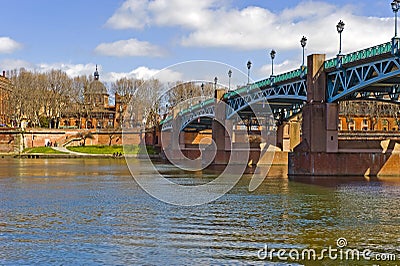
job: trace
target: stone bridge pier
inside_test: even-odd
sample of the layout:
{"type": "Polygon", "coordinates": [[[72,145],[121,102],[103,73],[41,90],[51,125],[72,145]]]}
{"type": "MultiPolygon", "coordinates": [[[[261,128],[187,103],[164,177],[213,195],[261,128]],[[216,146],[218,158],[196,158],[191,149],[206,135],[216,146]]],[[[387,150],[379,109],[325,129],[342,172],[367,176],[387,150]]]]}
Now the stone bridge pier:
{"type": "Polygon", "coordinates": [[[276,137],[276,146],[284,152],[289,152],[293,150],[300,142],[300,138],[301,134],[300,130],[301,128],[301,124],[299,121],[295,120],[290,120],[292,121],[286,121],[282,123],[283,124],[277,126],[276,137]]]}
{"type": "Polygon", "coordinates": [[[392,154],[388,152],[373,152],[366,149],[355,150],[352,152],[347,149],[342,151],[339,149],[338,132],[338,114],[339,112],[337,103],[327,103],[327,97],[326,92],[327,84],[326,73],[324,70],[325,55],[320,54],[308,55],[307,92],[307,102],[303,109],[302,140],[300,144],[294,148],[293,152],[289,154],[288,173],[291,178],[298,176],[360,176],[369,175],[373,176],[382,175],[398,175],[400,171],[399,166],[399,154],[392,154]]]}
{"type": "MultiPolygon", "coordinates": [[[[183,130],[179,132],[181,125],[179,110],[174,110],[172,125],[171,130],[162,132],[162,141],[163,151],[168,159],[175,161],[186,160],[196,160],[204,162],[209,162],[209,158],[213,157],[212,166],[221,169],[230,163],[240,165],[244,164],[249,166],[249,171],[259,163],[271,163],[270,155],[261,156],[261,146],[254,147],[247,143],[243,129],[237,129],[232,120],[226,118],[226,111],[227,105],[223,100],[223,96],[227,91],[224,89],[216,89],[214,97],[214,118],[212,118],[211,129],[199,131],[187,131],[183,130]],[[213,142],[213,147],[209,146],[213,142]]],[[[294,147],[295,143],[290,138],[294,131],[288,128],[297,129],[296,134],[297,144],[300,137],[298,123],[285,123],[281,128],[281,141],[288,150],[294,147]]],[[[272,163],[281,164],[287,164],[287,152],[274,157],[278,158],[272,163]]]]}

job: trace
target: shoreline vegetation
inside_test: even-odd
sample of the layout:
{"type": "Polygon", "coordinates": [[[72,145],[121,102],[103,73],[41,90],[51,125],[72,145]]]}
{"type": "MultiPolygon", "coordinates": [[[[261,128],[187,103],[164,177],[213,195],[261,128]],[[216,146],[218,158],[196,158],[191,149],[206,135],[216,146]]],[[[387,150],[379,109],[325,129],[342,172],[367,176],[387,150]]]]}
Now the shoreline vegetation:
{"type": "MultiPolygon", "coordinates": [[[[112,155],[118,153],[124,155],[124,154],[129,155],[146,154],[146,152],[143,148],[138,145],[124,145],[126,146],[118,145],[114,145],[110,146],[106,145],[88,145],[84,146],[75,146],[67,147],[68,150],[75,152],[91,154],[107,154],[112,155]]],[[[149,155],[153,155],[157,154],[153,146],[147,146],[147,152],[149,155]]]]}
{"type": "Polygon", "coordinates": [[[153,146],[147,146],[145,151],[143,147],[136,145],[124,145],[126,146],[118,145],[110,145],[112,146],[104,145],[87,145],[85,146],[76,146],[66,147],[71,153],[67,152],[59,151],[50,147],[39,147],[27,148],[23,150],[24,151],[18,155],[33,155],[31,154],[40,155],[77,155],[74,153],[79,153],[79,155],[85,155],[92,156],[96,155],[103,156],[107,156],[120,157],[125,155],[130,156],[135,156],[143,155],[147,154],[153,156],[158,155],[158,153],[153,146]]]}
{"type": "Polygon", "coordinates": [[[24,153],[30,154],[34,154],[32,153],[39,154],[67,154],[67,153],[55,150],[50,147],[36,147],[32,148],[27,148],[23,150],[22,154],[26,154],[24,153]]]}

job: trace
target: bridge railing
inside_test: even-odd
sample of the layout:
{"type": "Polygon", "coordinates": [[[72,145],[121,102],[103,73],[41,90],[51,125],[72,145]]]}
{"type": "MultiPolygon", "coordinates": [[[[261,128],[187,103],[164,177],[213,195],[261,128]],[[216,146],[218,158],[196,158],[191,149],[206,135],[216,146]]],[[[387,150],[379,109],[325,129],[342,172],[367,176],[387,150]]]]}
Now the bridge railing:
{"type": "MultiPolygon", "coordinates": [[[[209,98],[211,99],[208,99],[195,105],[191,106],[190,107],[180,111],[178,114],[180,115],[178,116],[183,116],[195,110],[197,110],[203,108],[203,107],[214,103],[214,98],[209,98]]],[[[160,125],[162,125],[166,124],[172,120],[173,118],[173,116],[172,115],[168,115],[165,119],[160,122],[160,125]]]]}
{"type": "Polygon", "coordinates": [[[227,98],[233,97],[242,93],[247,93],[245,92],[251,91],[255,89],[259,89],[263,87],[270,86],[277,83],[281,83],[292,79],[299,78],[307,73],[307,69],[306,67],[302,69],[301,68],[297,69],[277,75],[277,76],[261,80],[251,84],[246,85],[236,90],[229,92],[224,95],[224,99],[229,99],[227,98]]]}
{"type": "Polygon", "coordinates": [[[167,116],[165,119],[164,119],[160,121],[160,125],[163,125],[167,123],[171,120],[173,119],[172,115],[167,116]]]}
{"type": "MultiPolygon", "coordinates": [[[[342,60],[342,64],[346,64],[355,62],[360,60],[364,60],[372,57],[390,53],[392,48],[391,42],[387,42],[382,44],[371,47],[344,55],[343,54],[342,60]]],[[[337,64],[337,58],[333,58],[326,61],[325,60],[324,66],[325,64],[325,69],[335,68],[337,64]]]]}
{"type": "Polygon", "coordinates": [[[183,110],[178,114],[183,115],[193,110],[199,109],[206,105],[208,105],[214,103],[214,98],[210,98],[206,100],[195,105],[189,107],[189,108],[183,110]]]}
{"type": "MultiPolygon", "coordinates": [[[[224,99],[228,99],[235,96],[248,93],[253,90],[267,87],[271,87],[275,84],[282,83],[286,81],[298,78],[302,78],[307,72],[307,67],[303,67],[305,68],[300,68],[272,77],[267,78],[244,86],[236,90],[228,92],[223,96],[224,99]]],[[[384,55],[390,53],[392,49],[392,45],[391,42],[381,44],[371,47],[347,54],[342,56],[342,65],[352,63],[370,58],[375,56],[384,55]]],[[[204,107],[205,106],[214,102],[214,97],[207,100],[180,111],[179,114],[181,116],[193,111],[204,107]]],[[[331,69],[336,67],[338,62],[336,58],[332,58],[324,62],[325,69],[331,69]]],[[[170,122],[172,116],[170,115],[165,119],[160,122],[161,125],[170,122]]]]}
{"type": "MultiPolygon", "coordinates": [[[[251,84],[246,85],[236,90],[225,93],[223,97],[224,99],[228,99],[234,96],[239,95],[243,93],[247,93],[253,90],[271,86],[274,84],[282,83],[286,81],[298,78],[301,78],[301,76],[307,74],[307,69],[308,68],[304,67],[280,74],[276,76],[261,80],[251,84]]],[[[182,116],[188,113],[201,108],[205,106],[214,102],[214,98],[211,98],[205,101],[189,107],[179,112],[179,115],[182,116]]],[[[170,115],[159,123],[162,125],[165,124],[171,120],[173,116],[170,115]]]]}

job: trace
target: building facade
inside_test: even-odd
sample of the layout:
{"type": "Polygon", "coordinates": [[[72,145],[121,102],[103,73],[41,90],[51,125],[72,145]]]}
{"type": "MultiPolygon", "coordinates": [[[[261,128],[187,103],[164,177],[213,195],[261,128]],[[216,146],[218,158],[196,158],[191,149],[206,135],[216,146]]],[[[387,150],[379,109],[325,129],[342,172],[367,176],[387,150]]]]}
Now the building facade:
{"type": "Polygon", "coordinates": [[[374,101],[349,101],[345,102],[341,102],[339,109],[340,110],[339,114],[338,129],[342,131],[399,131],[400,127],[400,106],[396,104],[374,101]]]}
{"type": "Polygon", "coordinates": [[[376,118],[370,118],[366,116],[356,116],[349,119],[343,116],[339,116],[339,122],[338,127],[340,131],[400,131],[400,119],[393,117],[387,116],[376,118]]]}
{"type": "Polygon", "coordinates": [[[115,93],[115,105],[109,105],[109,95],[105,86],[100,80],[100,76],[96,65],[96,69],[94,73],[94,79],[84,90],[84,104],[79,111],[80,115],[74,115],[67,117],[63,117],[60,122],[59,128],[67,128],[74,129],[72,128],[91,129],[118,129],[121,127],[122,115],[126,108],[122,101],[122,97],[115,93]]]}
{"type": "Polygon", "coordinates": [[[6,77],[5,71],[4,70],[2,74],[0,77],[0,126],[3,127],[10,125],[11,121],[11,112],[11,88],[12,88],[10,80],[6,77]]]}

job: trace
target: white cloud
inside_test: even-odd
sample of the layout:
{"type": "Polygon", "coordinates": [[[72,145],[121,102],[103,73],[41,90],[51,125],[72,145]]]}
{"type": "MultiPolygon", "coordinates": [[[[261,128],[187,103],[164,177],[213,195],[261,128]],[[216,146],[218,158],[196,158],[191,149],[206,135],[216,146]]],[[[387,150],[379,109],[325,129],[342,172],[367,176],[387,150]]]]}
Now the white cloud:
{"type": "Polygon", "coordinates": [[[122,5],[115,13],[113,16],[108,19],[106,25],[112,28],[119,29],[126,29],[130,28],[139,29],[143,28],[149,21],[148,15],[146,9],[148,5],[148,0],[126,0],[122,5]]]}
{"type": "Polygon", "coordinates": [[[106,26],[116,29],[142,29],[146,26],[156,25],[165,26],[177,26],[192,27],[196,28],[202,25],[204,20],[210,19],[208,9],[211,7],[215,7],[217,3],[222,1],[210,0],[195,1],[177,0],[157,0],[153,1],[147,0],[126,0],[106,22],[106,26]]]}
{"type": "MultiPolygon", "coordinates": [[[[80,64],[58,63],[51,63],[53,64],[41,63],[43,64],[38,64],[34,66],[34,70],[37,71],[42,72],[46,72],[55,69],[64,71],[68,76],[73,77],[79,76],[82,75],[91,75],[94,73],[96,65],[91,63],[87,64],[80,64]]],[[[99,70],[101,70],[101,66],[99,66],[99,70]]]]}
{"type": "Polygon", "coordinates": [[[343,52],[352,51],[388,41],[391,37],[392,23],[391,19],[385,19],[374,17],[363,17],[354,15],[350,6],[339,7],[322,2],[314,2],[310,1],[301,3],[295,7],[286,9],[279,13],[274,13],[266,9],[255,7],[248,7],[241,10],[215,11],[209,10],[213,15],[209,26],[196,29],[186,36],[183,36],[181,44],[185,46],[212,47],[228,47],[245,50],[274,48],[278,51],[298,49],[301,36],[305,35],[309,38],[308,46],[313,53],[326,53],[330,56],[336,54],[338,47],[338,35],[335,27],[339,19],[345,20],[346,26],[343,35],[343,52]]]}
{"type": "Polygon", "coordinates": [[[177,26],[186,30],[180,37],[180,45],[188,47],[225,47],[243,50],[266,49],[274,48],[279,51],[299,49],[299,41],[302,35],[308,36],[309,41],[307,47],[311,53],[326,53],[330,56],[336,55],[338,48],[338,36],[335,26],[340,19],[344,20],[346,24],[343,34],[343,52],[349,52],[385,42],[391,39],[393,32],[393,18],[365,17],[356,15],[358,7],[349,5],[343,6],[338,6],[321,1],[303,1],[296,5],[277,12],[261,7],[251,6],[241,9],[233,8],[228,5],[229,1],[206,0],[202,1],[170,0],[142,0],[138,1],[128,0],[122,5],[110,19],[108,25],[112,19],[114,28],[143,28],[144,26],[169,27],[177,26]]]}
{"type": "Polygon", "coordinates": [[[12,53],[17,50],[23,47],[22,46],[22,45],[9,37],[0,37],[0,55],[1,53],[5,53],[7,54],[12,53]]]}
{"type": "MultiPolygon", "coordinates": [[[[274,64],[274,75],[278,75],[282,73],[287,73],[285,72],[291,71],[300,67],[299,61],[291,60],[286,60],[279,64],[274,64]]],[[[256,71],[257,76],[268,77],[271,75],[272,71],[272,66],[271,64],[267,64],[262,66],[257,70],[256,71]]]]}
{"type": "Polygon", "coordinates": [[[167,82],[165,83],[172,82],[182,80],[182,74],[178,72],[167,69],[161,70],[156,69],[152,69],[142,66],[131,71],[126,73],[122,72],[116,73],[118,72],[112,72],[104,74],[104,80],[109,81],[114,81],[124,77],[129,78],[143,79],[146,80],[154,78],[158,79],[162,82],[167,82]]]}
{"type": "MultiPolygon", "coordinates": [[[[6,59],[1,61],[0,62],[0,66],[5,70],[10,70],[24,68],[30,71],[35,71],[43,73],[52,70],[63,70],[68,76],[73,77],[84,75],[93,75],[96,65],[92,63],[84,64],[56,63],[47,63],[35,64],[22,60],[6,59]]],[[[129,72],[103,72],[101,64],[97,66],[100,73],[100,80],[106,83],[115,81],[121,78],[132,78],[148,80],[153,78],[158,79],[163,82],[171,82],[178,81],[183,79],[183,74],[177,71],[169,69],[157,70],[159,69],[151,69],[145,66],[141,66],[129,72]]]]}
{"type": "Polygon", "coordinates": [[[96,53],[108,56],[124,57],[125,56],[140,56],[161,57],[166,53],[159,47],[151,44],[147,42],[140,41],[136,39],[130,39],[128,40],[122,40],[111,43],[103,43],[99,45],[94,49],[96,53]]]}
{"type": "Polygon", "coordinates": [[[28,62],[23,60],[9,59],[5,59],[1,61],[0,62],[0,68],[3,70],[18,70],[22,68],[29,69],[27,70],[32,69],[34,68],[34,64],[28,62]]]}
{"type": "Polygon", "coordinates": [[[221,7],[224,1],[208,0],[197,1],[177,0],[156,0],[148,3],[148,13],[151,14],[152,21],[149,23],[161,26],[180,26],[185,28],[196,29],[204,27],[209,20],[213,19],[214,14],[211,10],[214,8],[221,7]]]}

